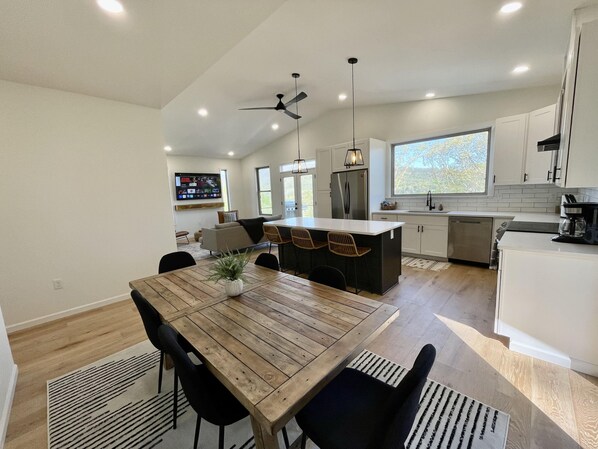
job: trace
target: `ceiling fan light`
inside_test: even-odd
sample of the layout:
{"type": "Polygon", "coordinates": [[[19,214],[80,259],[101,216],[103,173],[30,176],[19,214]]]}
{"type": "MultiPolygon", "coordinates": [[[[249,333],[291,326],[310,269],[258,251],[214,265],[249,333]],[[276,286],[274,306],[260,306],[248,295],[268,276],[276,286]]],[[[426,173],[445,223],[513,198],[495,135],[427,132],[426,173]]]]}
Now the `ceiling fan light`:
{"type": "Polygon", "coordinates": [[[309,172],[306,165],[306,161],[303,159],[295,159],[293,162],[292,174],[301,174],[309,172]]]}
{"type": "Polygon", "coordinates": [[[355,148],[351,148],[347,150],[344,164],[346,167],[359,166],[363,166],[364,164],[363,155],[361,149],[355,148]]]}

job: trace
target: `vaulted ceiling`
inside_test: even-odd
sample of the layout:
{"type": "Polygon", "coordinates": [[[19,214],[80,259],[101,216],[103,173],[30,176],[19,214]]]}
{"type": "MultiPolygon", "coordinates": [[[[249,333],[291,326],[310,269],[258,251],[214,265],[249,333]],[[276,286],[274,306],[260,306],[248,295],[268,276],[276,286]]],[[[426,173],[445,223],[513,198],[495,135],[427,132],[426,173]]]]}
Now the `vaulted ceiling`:
{"type": "Polygon", "coordinates": [[[99,9],[94,0],[41,1],[37,0],[0,0],[0,79],[75,92],[162,109],[165,140],[174,153],[225,157],[230,150],[239,158],[295,129],[294,121],[278,111],[237,111],[242,107],[275,105],[275,93],[294,94],[292,72],[300,72],[299,87],[310,96],[298,105],[303,124],[334,108],[348,107],[351,101],[339,102],[338,93],[350,93],[350,68],[346,61],[351,55],[360,59],[355,68],[356,104],[363,105],[420,100],[428,90],[445,97],[560,83],[573,9],[598,3],[594,0],[523,0],[523,9],[511,15],[499,14],[502,0],[291,0],[192,0],[121,0],[126,12],[112,16],[99,9]],[[528,73],[516,75],[510,71],[521,63],[531,67],[528,73]],[[198,108],[208,109],[207,117],[197,115],[198,108]],[[271,129],[273,122],[281,126],[276,132],[271,129]]]}

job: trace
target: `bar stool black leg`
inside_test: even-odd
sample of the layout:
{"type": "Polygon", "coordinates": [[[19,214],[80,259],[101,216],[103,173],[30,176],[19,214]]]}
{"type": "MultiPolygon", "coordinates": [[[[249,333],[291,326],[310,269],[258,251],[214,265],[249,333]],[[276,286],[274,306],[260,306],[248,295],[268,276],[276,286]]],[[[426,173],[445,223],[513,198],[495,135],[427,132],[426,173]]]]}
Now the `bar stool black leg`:
{"type": "Polygon", "coordinates": [[[358,294],[360,290],[358,288],[357,268],[357,263],[356,258],[353,258],[354,271],[355,281],[355,294],[358,294]]]}

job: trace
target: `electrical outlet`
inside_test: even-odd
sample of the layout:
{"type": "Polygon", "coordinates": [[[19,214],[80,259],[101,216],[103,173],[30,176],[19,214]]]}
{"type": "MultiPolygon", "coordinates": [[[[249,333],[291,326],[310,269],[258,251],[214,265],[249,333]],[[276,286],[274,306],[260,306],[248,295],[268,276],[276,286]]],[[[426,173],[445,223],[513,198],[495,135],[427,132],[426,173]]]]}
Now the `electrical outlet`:
{"type": "Polygon", "coordinates": [[[63,283],[62,279],[53,279],[53,287],[55,290],[62,289],[63,289],[63,283]]]}

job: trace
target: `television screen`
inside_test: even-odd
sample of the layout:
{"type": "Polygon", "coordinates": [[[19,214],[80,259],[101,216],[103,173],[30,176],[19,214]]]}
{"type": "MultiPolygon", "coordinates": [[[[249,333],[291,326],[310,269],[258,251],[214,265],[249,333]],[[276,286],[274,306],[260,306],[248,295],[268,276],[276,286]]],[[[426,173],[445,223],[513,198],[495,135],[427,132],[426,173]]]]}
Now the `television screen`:
{"type": "Polygon", "coordinates": [[[175,173],[175,191],[177,200],[189,200],[222,198],[221,185],[221,179],[219,174],[191,173],[175,173]]]}

